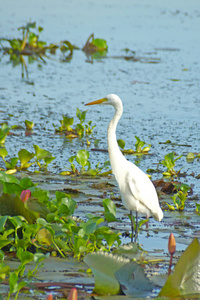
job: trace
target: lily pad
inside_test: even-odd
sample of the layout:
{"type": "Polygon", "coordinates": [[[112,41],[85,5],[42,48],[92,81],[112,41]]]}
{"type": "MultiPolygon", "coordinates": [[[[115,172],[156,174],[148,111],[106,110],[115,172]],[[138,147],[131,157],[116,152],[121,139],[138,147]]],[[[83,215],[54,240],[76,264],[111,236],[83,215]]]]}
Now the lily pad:
{"type": "Polygon", "coordinates": [[[149,292],[151,292],[153,288],[153,284],[150,281],[146,276],[143,269],[140,265],[133,261],[126,264],[118,270],[115,274],[116,279],[117,279],[120,284],[122,291],[127,295],[133,295],[136,297],[145,297],[149,296],[149,292]]]}
{"type": "Polygon", "coordinates": [[[200,246],[199,242],[197,238],[195,238],[182,255],[179,260],[175,268],[174,273],[169,276],[166,282],[159,295],[159,296],[172,297],[196,294],[200,295],[200,281],[199,277],[200,261],[200,246]]]}
{"type": "Polygon", "coordinates": [[[95,279],[95,285],[94,292],[98,294],[104,294],[104,295],[108,294],[113,295],[120,294],[121,290],[120,285],[115,276],[115,273],[122,267],[127,263],[131,261],[130,260],[114,255],[102,252],[99,252],[95,253],[91,253],[87,255],[84,259],[84,261],[91,269],[94,275],[95,279]]]}

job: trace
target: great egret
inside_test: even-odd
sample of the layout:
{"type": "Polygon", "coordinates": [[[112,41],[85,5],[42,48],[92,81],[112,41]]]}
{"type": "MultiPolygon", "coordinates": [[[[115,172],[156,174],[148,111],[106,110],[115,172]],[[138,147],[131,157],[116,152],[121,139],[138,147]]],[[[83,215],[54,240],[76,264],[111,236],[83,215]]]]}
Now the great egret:
{"type": "Polygon", "coordinates": [[[115,113],[113,118],[110,122],[108,128],[107,134],[108,142],[108,149],[112,171],[117,181],[122,201],[125,207],[130,210],[131,220],[131,227],[132,231],[131,242],[133,242],[133,234],[134,228],[132,211],[136,211],[136,218],[135,241],[136,243],[138,232],[138,213],[144,214],[148,217],[152,215],[154,219],[160,221],[163,217],[163,213],[159,205],[158,197],[155,189],[153,184],[146,174],[135,165],[127,160],[122,153],[119,148],[116,137],[116,129],[118,122],[122,115],[123,111],[123,107],[121,99],[117,95],[113,94],[110,94],[104,98],[94,101],[90,102],[84,105],[93,105],[97,104],[108,105],[112,105],[115,109],[115,113]]]}

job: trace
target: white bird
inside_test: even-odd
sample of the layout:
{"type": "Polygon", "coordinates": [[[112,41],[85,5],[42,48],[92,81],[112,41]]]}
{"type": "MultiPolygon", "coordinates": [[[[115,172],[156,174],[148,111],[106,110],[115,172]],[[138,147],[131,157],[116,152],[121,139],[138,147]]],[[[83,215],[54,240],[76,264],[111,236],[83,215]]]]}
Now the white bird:
{"type": "Polygon", "coordinates": [[[115,113],[113,118],[110,122],[108,128],[107,134],[108,142],[108,149],[112,171],[115,177],[118,184],[119,190],[123,204],[130,211],[131,219],[131,227],[132,231],[131,242],[133,242],[133,236],[134,228],[132,211],[136,211],[136,218],[135,241],[136,243],[138,232],[138,213],[144,214],[148,217],[153,216],[155,220],[161,221],[163,217],[163,213],[160,207],[158,198],[157,193],[153,184],[147,175],[140,169],[135,165],[126,159],[119,148],[116,137],[116,129],[118,122],[122,115],[123,111],[123,107],[121,99],[117,95],[113,94],[110,94],[104,98],[94,101],[90,102],[84,105],[93,105],[97,104],[108,105],[112,105],[115,109],[115,113]]]}

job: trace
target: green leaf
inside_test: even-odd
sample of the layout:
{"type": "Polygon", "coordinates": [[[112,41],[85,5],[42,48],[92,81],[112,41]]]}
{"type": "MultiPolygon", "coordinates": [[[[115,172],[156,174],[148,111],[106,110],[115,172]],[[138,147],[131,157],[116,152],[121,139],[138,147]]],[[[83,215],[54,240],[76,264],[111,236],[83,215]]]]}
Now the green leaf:
{"type": "Polygon", "coordinates": [[[15,183],[19,184],[19,181],[15,176],[7,174],[4,172],[0,171],[0,181],[5,182],[15,183]]]}
{"type": "Polygon", "coordinates": [[[34,255],[30,252],[29,251],[25,251],[21,248],[19,248],[16,254],[17,254],[17,257],[22,261],[20,262],[24,265],[32,261],[33,261],[34,257],[34,255]]]}
{"type": "Polygon", "coordinates": [[[63,116],[63,120],[60,121],[62,126],[59,128],[62,132],[62,130],[72,131],[71,125],[73,125],[74,121],[74,120],[73,116],[72,118],[66,117],[68,116],[63,116]]]}
{"type": "MultiPolygon", "coordinates": [[[[9,275],[10,271],[10,267],[5,265],[2,263],[0,263],[0,279],[4,280],[6,277],[7,276],[9,275]]],[[[0,299],[4,299],[2,298],[0,298],[0,299]]]]}
{"type": "Polygon", "coordinates": [[[95,39],[93,39],[91,43],[93,45],[97,47],[99,51],[106,50],[107,50],[108,47],[107,44],[106,40],[97,38],[95,39]]]}
{"type": "Polygon", "coordinates": [[[23,187],[22,187],[18,184],[9,182],[5,182],[4,185],[3,192],[7,194],[15,194],[19,196],[20,196],[21,192],[23,191],[23,187]]]}
{"type": "Polygon", "coordinates": [[[186,157],[187,162],[192,162],[195,158],[195,157],[194,153],[190,152],[189,152],[186,157]]]}
{"type": "Polygon", "coordinates": [[[46,218],[46,216],[49,212],[49,211],[45,205],[37,199],[33,197],[31,197],[27,199],[24,203],[24,207],[29,211],[33,213],[34,213],[34,215],[38,217],[40,216],[42,218],[46,218]],[[38,214],[35,214],[36,213],[38,214]]]}
{"type": "Polygon", "coordinates": [[[43,228],[39,230],[36,236],[36,238],[39,244],[45,245],[47,246],[51,246],[52,244],[52,236],[50,232],[45,228],[43,228]]]}
{"type": "Polygon", "coordinates": [[[61,203],[58,208],[58,212],[59,216],[60,214],[69,215],[69,216],[73,214],[75,210],[77,204],[75,200],[65,197],[67,198],[62,198],[61,203]]]}
{"type": "Polygon", "coordinates": [[[30,130],[34,127],[34,123],[32,121],[26,120],[25,119],[25,124],[27,129],[30,130]]]}
{"type": "Polygon", "coordinates": [[[35,220],[35,219],[34,215],[25,208],[24,204],[20,199],[19,197],[13,194],[14,195],[8,195],[10,194],[3,193],[1,197],[0,198],[0,214],[3,216],[8,216],[6,215],[13,216],[17,216],[19,215],[24,217],[29,223],[33,223],[35,220]]]}
{"type": "Polygon", "coordinates": [[[165,284],[161,290],[159,296],[170,297],[175,297],[182,296],[186,295],[199,294],[200,290],[199,289],[199,279],[200,257],[200,246],[199,242],[196,237],[181,256],[179,260],[174,269],[174,273],[169,276],[165,284]]]}
{"type": "Polygon", "coordinates": [[[79,108],[77,108],[76,115],[80,121],[81,125],[85,120],[87,111],[80,111],[79,108]]]}
{"type": "Polygon", "coordinates": [[[79,150],[76,156],[76,161],[83,167],[87,165],[89,157],[89,152],[87,150],[83,149],[84,150],[79,150]]]}
{"type": "Polygon", "coordinates": [[[105,212],[109,212],[115,216],[116,214],[116,207],[113,201],[107,198],[102,200],[105,211],[105,212]]]}
{"type": "Polygon", "coordinates": [[[37,145],[33,145],[35,150],[35,155],[36,153],[37,160],[42,160],[46,158],[51,158],[52,156],[52,155],[48,150],[42,149],[37,145]]]}
{"type": "Polygon", "coordinates": [[[8,154],[7,150],[4,148],[0,148],[0,156],[4,159],[8,154]]]}
{"type": "Polygon", "coordinates": [[[23,186],[24,191],[25,190],[31,187],[35,186],[35,185],[30,178],[26,177],[25,177],[21,179],[19,183],[22,188],[23,186]]]}
{"type": "Polygon", "coordinates": [[[123,149],[124,149],[125,145],[125,141],[121,139],[118,139],[117,141],[120,148],[123,149]]]}
{"type": "Polygon", "coordinates": [[[5,142],[5,140],[10,130],[10,127],[9,127],[4,123],[1,128],[0,131],[0,144],[4,144],[5,142]]]}
{"type": "Polygon", "coordinates": [[[18,156],[21,163],[21,167],[22,169],[24,168],[28,168],[31,164],[32,163],[27,163],[33,158],[35,154],[30,152],[29,151],[25,149],[21,149],[18,153],[18,156]]]}
{"type": "Polygon", "coordinates": [[[94,233],[97,227],[97,226],[96,222],[91,219],[89,220],[85,223],[83,224],[83,228],[85,232],[85,234],[90,235],[94,233]]]}
{"type": "Polygon", "coordinates": [[[0,232],[2,232],[5,226],[8,216],[0,216],[0,232]]]}
{"type": "Polygon", "coordinates": [[[107,222],[113,222],[118,221],[115,216],[111,213],[109,212],[105,212],[104,215],[107,222]]]}
{"type": "Polygon", "coordinates": [[[98,294],[101,294],[106,295],[104,294],[114,295],[119,294],[121,290],[120,285],[115,276],[115,273],[122,267],[127,263],[130,262],[129,260],[118,256],[113,255],[110,253],[99,252],[95,253],[89,253],[84,259],[84,261],[91,269],[94,275],[95,279],[95,285],[94,292],[98,294]]]}
{"type": "Polygon", "coordinates": [[[103,199],[102,202],[103,202],[104,210],[104,214],[105,218],[107,221],[108,222],[112,222],[117,221],[116,216],[115,218],[116,212],[116,207],[113,201],[109,199],[103,199]]]}
{"type": "Polygon", "coordinates": [[[11,272],[9,278],[10,293],[14,293],[18,291],[18,285],[17,283],[19,278],[18,277],[16,273],[15,272],[11,272]]]}
{"type": "Polygon", "coordinates": [[[152,290],[153,286],[149,279],[146,276],[142,267],[135,262],[133,262],[133,261],[126,264],[118,270],[115,274],[115,276],[119,283],[125,295],[133,295],[135,299],[136,298],[138,297],[142,298],[146,298],[152,290]]]}
{"type": "Polygon", "coordinates": [[[7,169],[15,169],[16,165],[18,161],[18,157],[14,157],[10,159],[10,162],[7,162],[6,160],[5,164],[7,169]]]}
{"type": "Polygon", "coordinates": [[[11,240],[5,239],[7,240],[1,239],[1,236],[0,238],[0,249],[1,249],[11,243],[11,240]]]}

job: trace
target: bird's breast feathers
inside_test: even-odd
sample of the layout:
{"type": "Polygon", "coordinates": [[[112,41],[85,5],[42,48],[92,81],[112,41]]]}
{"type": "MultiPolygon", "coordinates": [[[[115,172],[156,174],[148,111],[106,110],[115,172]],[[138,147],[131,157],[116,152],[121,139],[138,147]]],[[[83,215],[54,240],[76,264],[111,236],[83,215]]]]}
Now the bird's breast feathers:
{"type": "Polygon", "coordinates": [[[124,175],[124,181],[118,182],[123,202],[130,210],[137,210],[147,214],[148,215],[152,214],[153,215],[157,214],[158,206],[159,208],[159,203],[156,191],[151,181],[145,173],[136,166],[131,163],[127,161],[128,163],[126,167],[126,171],[124,175]]]}

